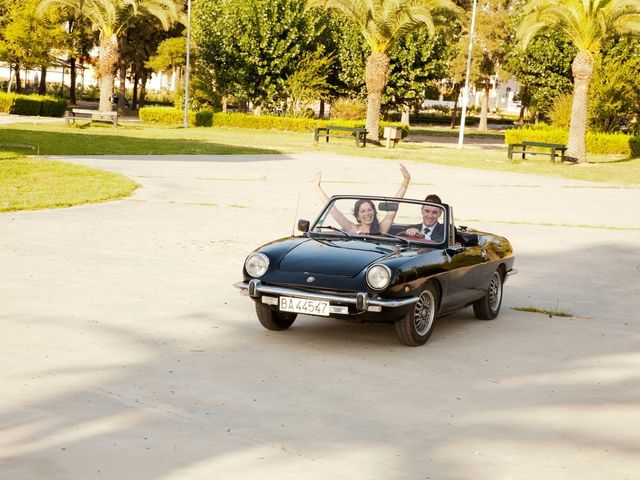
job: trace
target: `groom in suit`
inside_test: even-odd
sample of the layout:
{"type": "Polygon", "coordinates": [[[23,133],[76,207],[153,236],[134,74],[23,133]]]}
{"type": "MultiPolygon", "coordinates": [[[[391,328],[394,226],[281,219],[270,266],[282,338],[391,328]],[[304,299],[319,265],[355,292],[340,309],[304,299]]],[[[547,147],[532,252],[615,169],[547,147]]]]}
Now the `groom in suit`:
{"type": "MultiPolygon", "coordinates": [[[[405,236],[426,239],[438,243],[442,242],[444,238],[444,225],[437,222],[443,212],[442,208],[437,207],[430,205],[423,205],[421,208],[421,212],[423,219],[422,224],[412,225],[404,232],[405,236]]],[[[442,202],[439,196],[434,194],[430,194],[425,199],[425,201],[441,204],[442,202]]]]}

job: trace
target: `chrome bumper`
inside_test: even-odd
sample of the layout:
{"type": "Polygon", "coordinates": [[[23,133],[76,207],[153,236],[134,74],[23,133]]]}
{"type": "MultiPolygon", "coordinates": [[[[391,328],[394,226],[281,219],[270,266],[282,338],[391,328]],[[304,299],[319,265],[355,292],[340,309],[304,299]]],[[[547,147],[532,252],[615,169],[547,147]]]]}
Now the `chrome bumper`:
{"type": "Polygon", "coordinates": [[[418,297],[412,297],[401,299],[374,299],[370,298],[368,293],[364,292],[359,292],[354,296],[345,296],[311,292],[288,288],[263,285],[259,279],[253,279],[248,282],[240,282],[234,283],[234,287],[248,291],[248,295],[253,298],[260,297],[261,294],[269,294],[285,296],[290,296],[298,298],[342,303],[344,304],[355,305],[358,310],[365,311],[370,307],[381,307],[392,308],[405,306],[417,302],[418,297]]]}

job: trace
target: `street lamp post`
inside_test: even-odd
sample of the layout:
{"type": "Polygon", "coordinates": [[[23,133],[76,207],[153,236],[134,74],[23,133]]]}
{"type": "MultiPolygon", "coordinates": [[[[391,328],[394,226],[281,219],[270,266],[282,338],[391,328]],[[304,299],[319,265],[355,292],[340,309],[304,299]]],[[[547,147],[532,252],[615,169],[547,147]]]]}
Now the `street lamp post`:
{"type": "Polygon", "coordinates": [[[469,37],[469,42],[467,62],[465,84],[463,92],[463,97],[461,117],[458,146],[460,150],[463,146],[467,104],[468,104],[469,80],[472,55],[472,46],[475,23],[477,0],[474,0],[473,4],[472,15],[469,37]]]}
{"type": "Polygon", "coordinates": [[[188,0],[187,7],[187,25],[186,48],[186,57],[185,80],[184,114],[183,125],[184,123],[184,128],[188,128],[189,99],[189,84],[190,62],[190,51],[191,17],[191,0],[188,0]]]}

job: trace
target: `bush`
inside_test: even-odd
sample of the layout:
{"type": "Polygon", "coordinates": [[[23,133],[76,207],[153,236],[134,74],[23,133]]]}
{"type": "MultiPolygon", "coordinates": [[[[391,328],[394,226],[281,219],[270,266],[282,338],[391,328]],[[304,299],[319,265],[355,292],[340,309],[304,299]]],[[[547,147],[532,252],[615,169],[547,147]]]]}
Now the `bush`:
{"type": "Polygon", "coordinates": [[[0,112],[21,115],[62,117],[67,107],[67,101],[63,99],[48,96],[32,95],[27,95],[0,93],[0,112]]]}
{"type": "MultiPolygon", "coordinates": [[[[213,126],[221,126],[273,130],[293,131],[304,132],[312,132],[319,127],[325,127],[329,125],[351,127],[365,127],[365,120],[326,120],[296,117],[284,117],[268,115],[264,115],[258,116],[250,114],[236,113],[215,113],[213,117],[213,126]]],[[[380,137],[385,126],[391,126],[402,127],[403,131],[403,138],[409,134],[409,127],[398,122],[380,122],[380,137]]],[[[344,132],[345,136],[350,136],[350,132],[344,132]]]]}
{"type": "Polygon", "coordinates": [[[15,100],[15,94],[7,93],[0,93],[0,112],[9,114],[15,100]]]}
{"type": "Polygon", "coordinates": [[[40,113],[41,116],[56,117],[63,117],[67,108],[67,101],[64,99],[47,96],[44,96],[42,102],[42,107],[40,113]]]}
{"type": "MultiPolygon", "coordinates": [[[[620,133],[611,134],[587,132],[586,139],[586,148],[588,153],[597,154],[618,154],[625,155],[629,157],[636,157],[640,156],[640,137],[622,134],[620,133]]],[[[510,129],[505,132],[505,144],[520,143],[525,140],[549,143],[555,143],[566,144],[568,137],[568,131],[563,129],[555,128],[542,124],[518,129],[510,129]]]]}
{"type": "MultiPolygon", "coordinates": [[[[312,132],[319,127],[325,127],[329,125],[351,127],[365,127],[365,121],[341,120],[325,120],[297,117],[284,117],[269,115],[262,115],[258,116],[251,114],[213,112],[209,110],[203,110],[198,112],[189,112],[189,125],[202,126],[219,126],[267,130],[273,130],[303,132],[312,132]]],[[[144,107],[139,110],[140,119],[144,122],[172,125],[181,125],[183,121],[183,111],[169,107],[144,107]]],[[[379,134],[381,138],[385,126],[402,127],[402,139],[409,135],[409,126],[396,122],[381,122],[379,134]]],[[[350,136],[350,132],[343,132],[346,137],[350,136]]]]}
{"type": "Polygon", "coordinates": [[[16,95],[14,103],[11,110],[12,114],[20,115],[35,116],[39,115],[42,107],[42,102],[35,98],[29,97],[31,96],[16,95]]]}
{"type": "Polygon", "coordinates": [[[359,100],[342,98],[332,103],[330,114],[331,118],[335,120],[361,120],[366,118],[367,108],[366,104],[359,100]]]}
{"type": "MultiPolygon", "coordinates": [[[[169,125],[182,125],[184,121],[184,111],[173,107],[151,106],[153,107],[144,107],[139,110],[139,116],[141,121],[148,123],[155,123],[169,125]]],[[[196,121],[196,113],[189,110],[188,125],[195,125],[196,121]]]]}
{"type": "Polygon", "coordinates": [[[210,110],[202,110],[195,113],[195,126],[199,126],[210,127],[213,125],[213,112],[210,110]]]}
{"type": "Polygon", "coordinates": [[[568,129],[571,116],[573,97],[571,93],[562,93],[555,97],[547,111],[545,112],[554,127],[562,129],[568,129]]]}

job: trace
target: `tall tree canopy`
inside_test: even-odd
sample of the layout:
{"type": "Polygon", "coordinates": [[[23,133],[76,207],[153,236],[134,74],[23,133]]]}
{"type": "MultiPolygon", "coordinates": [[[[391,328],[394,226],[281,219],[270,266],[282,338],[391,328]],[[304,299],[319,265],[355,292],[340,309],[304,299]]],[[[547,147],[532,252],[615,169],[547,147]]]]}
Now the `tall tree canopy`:
{"type": "Polygon", "coordinates": [[[113,92],[114,80],[114,69],[117,63],[119,52],[118,37],[123,34],[131,19],[138,15],[149,15],[157,17],[165,29],[169,28],[172,22],[178,20],[181,11],[180,4],[173,0],[40,0],[40,11],[44,12],[53,5],[59,5],[81,15],[91,23],[93,28],[99,32],[99,65],[98,69],[99,79],[100,98],[99,111],[110,111],[112,104],[111,100],[113,92]]]}
{"type": "Polygon", "coordinates": [[[549,27],[558,28],[575,45],[577,52],[572,67],[574,81],[572,110],[569,131],[567,155],[581,162],[586,162],[586,136],[589,87],[593,76],[595,63],[594,58],[600,51],[604,40],[613,33],[640,33],[640,2],[636,0],[532,0],[526,8],[524,18],[517,34],[525,48],[532,38],[549,27]]]}
{"type": "Polygon", "coordinates": [[[223,95],[234,95],[252,102],[257,106],[270,108],[279,103],[286,97],[286,80],[294,71],[306,54],[316,51],[319,36],[324,28],[324,23],[318,13],[305,10],[305,0],[200,0],[195,7],[194,39],[200,59],[214,71],[216,86],[223,95]]]}
{"type": "Polygon", "coordinates": [[[309,7],[318,7],[337,10],[357,25],[361,35],[371,51],[367,59],[365,70],[365,82],[367,90],[367,113],[366,126],[368,140],[377,142],[379,138],[379,124],[382,98],[389,73],[389,52],[395,43],[420,26],[424,26],[431,36],[435,34],[435,20],[439,14],[459,14],[459,8],[450,0],[308,0],[309,7]]]}
{"type": "Polygon", "coordinates": [[[20,76],[20,68],[46,67],[51,63],[50,51],[62,44],[65,32],[62,28],[62,19],[61,12],[55,8],[39,19],[36,13],[38,5],[38,0],[3,0],[2,5],[2,14],[0,18],[0,59],[10,64],[16,72],[16,88],[19,93],[22,88],[20,76]]]}

